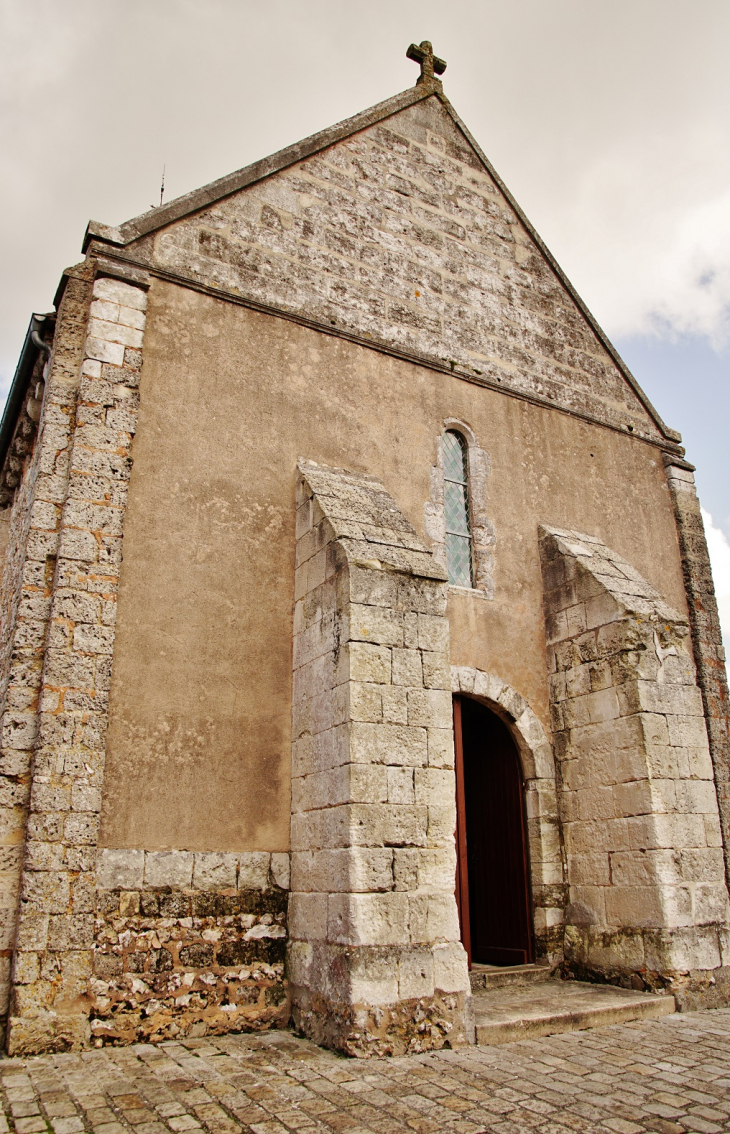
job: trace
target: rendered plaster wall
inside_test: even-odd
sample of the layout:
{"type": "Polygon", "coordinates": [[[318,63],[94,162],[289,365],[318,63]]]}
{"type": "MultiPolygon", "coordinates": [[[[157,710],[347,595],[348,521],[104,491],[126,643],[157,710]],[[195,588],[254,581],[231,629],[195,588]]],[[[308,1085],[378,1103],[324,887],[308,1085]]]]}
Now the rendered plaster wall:
{"type": "Polygon", "coordinates": [[[451,661],[495,675],[519,692],[549,731],[541,577],[537,541],[538,523],[551,523],[597,534],[629,560],[679,610],[686,609],[675,525],[659,452],[637,440],[302,327],[156,280],[150,290],[139,428],[134,444],[119,599],[101,839],[104,846],[158,849],[285,851],[289,845],[292,588],[295,538],[293,511],[296,462],[301,457],[378,476],[418,533],[424,533],[431,474],[444,421],[455,418],[468,424],[491,462],[485,507],[494,524],[494,598],[450,593],[451,661]]]}
{"type": "Polygon", "coordinates": [[[629,982],[634,986],[668,988],[683,1006],[726,1003],[730,995],[730,906],[726,889],[718,805],[701,696],[692,659],[687,618],[673,610],[631,565],[599,540],[576,532],[541,528],[541,540],[554,744],[559,773],[559,802],[570,892],[565,935],[566,963],[573,974],[629,982]]]}

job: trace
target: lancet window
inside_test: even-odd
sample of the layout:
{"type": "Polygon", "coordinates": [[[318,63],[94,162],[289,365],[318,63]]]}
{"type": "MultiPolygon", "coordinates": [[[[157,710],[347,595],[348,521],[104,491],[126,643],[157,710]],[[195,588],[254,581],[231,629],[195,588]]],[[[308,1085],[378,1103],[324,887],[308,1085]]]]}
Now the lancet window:
{"type": "Polygon", "coordinates": [[[449,582],[453,585],[472,588],[474,584],[472,536],[470,518],[467,449],[465,439],[457,431],[449,430],[444,435],[444,493],[446,540],[446,558],[449,582]]]}

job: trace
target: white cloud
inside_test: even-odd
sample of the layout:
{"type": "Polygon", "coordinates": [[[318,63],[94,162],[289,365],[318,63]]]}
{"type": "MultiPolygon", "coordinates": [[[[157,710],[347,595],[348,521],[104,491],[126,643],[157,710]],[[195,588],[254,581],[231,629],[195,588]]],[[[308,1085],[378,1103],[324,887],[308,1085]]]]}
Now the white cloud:
{"type": "Polygon", "coordinates": [[[706,534],[723,634],[723,640],[726,652],[730,657],[730,543],[722,530],[715,526],[711,515],[703,509],[702,513],[706,534]]]}

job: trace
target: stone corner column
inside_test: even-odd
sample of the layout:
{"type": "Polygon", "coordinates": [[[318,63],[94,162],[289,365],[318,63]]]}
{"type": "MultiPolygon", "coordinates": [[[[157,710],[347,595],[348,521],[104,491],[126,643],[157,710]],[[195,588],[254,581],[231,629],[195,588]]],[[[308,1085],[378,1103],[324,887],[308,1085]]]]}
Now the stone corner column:
{"type": "Polygon", "coordinates": [[[298,489],[293,681],[292,848],[289,963],[294,1023],[315,1041],[356,1056],[408,1053],[469,1041],[469,980],[455,901],[455,781],[445,575],[377,480],[302,463],[298,489]]]}
{"type": "Polygon", "coordinates": [[[95,279],[88,316],[68,458],[68,489],[59,505],[60,518],[57,553],[43,657],[37,736],[32,762],[30,801],[12,970],[7,1049],[11,1056],[82,1048],[89,1043],[96,887],[96,855],[104,769],[108,705],[123,527],[131,465],[131,446],[136,427],[148,284],[140,279],[132,283],[108,276],[95,279]]]}
{"type": "Polygon", "coordinates": [[[725,654],[702,516],[694,480],[694,466],[674,455],[664,454],[664,463],[676,521],[689,614],[692,643],[698,683],[701,692],[713,766],[722,828],[726,879],[730,888],[730,703],[725,654]]]}

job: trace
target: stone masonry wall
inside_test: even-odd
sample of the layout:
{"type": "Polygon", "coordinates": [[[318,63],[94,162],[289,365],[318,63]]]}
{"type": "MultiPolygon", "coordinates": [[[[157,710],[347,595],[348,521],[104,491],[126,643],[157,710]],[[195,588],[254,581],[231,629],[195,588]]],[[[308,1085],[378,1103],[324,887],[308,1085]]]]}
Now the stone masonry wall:
{"type": "Polygon", "coordinates": [[[134,239],[134,223],[124,226],[126,254],[162,269],[316,321],[498,383],[500,387],[535,396],[655,440],[661,437],[659,430],[463,134],[435,94],[210,206],[204,192],[197,210],[151,235],[134,239]]]}
{"type": "Polygon", "coordinates": [[[565,933],[566,966],[573,975],[670,990],[682,1006],[725,1003],[730,997],[730,912],[724,874],[719,816],[701,697],[689,648],[687,624],[630,565],[594,537],[544,528],[539,539],[544,581],[551,710],[559,780],[559,800],[570,890],[565,933]]]}
{"type": "Polygon", "coordinates": [[[45,644],[60,532],[61,508],[67,492],[70,444],[74,426],[76,394],[92,283],[83,272],[70,276],[57,317],[52,356],[46,367],[36,368],[34,379],[41,380],[45,370],[45,383],[37,435],[32,450],[27,452],[11,506],[7,553],[0,589],[0,891],[0,1030],[4,1035],[10,989],[10,973],[18,913],[20,877],[29,803],[32,753],[37,737],[40,692],[45,644]]]}
{"type": "Polygon", "coordinates": [[[64,386],[65,401],[58,408],[60,439],[64,444],[63,471],[53,483],[57,494],[45,506],[46,535],[40,540],[44,555],[57,554],[52,594],[43,600],[51,608],[43,653],[39,711],[12,978],[8,1047],[11,1052],[66,1049],[86,1043],[89,1033],[88,981],[92,974],[95,886],[95,855],[103,776],[108,697],[124,510],[131,463],[130,448],[136,426],[146,294],[145,286],[100,277],[94,284],[78,388],[64,386]]]}
{"type": "Polygon", "coordinates": [[[284,973],[289,866],[289,854],[121,850],[104,849],[98,853],[94,961],[94,976],[91,982],[91,1033],[97,1046],[218,1034],[286,1025],[289,1018],[288,992],[284,973]]]}
{"type": "Polygon", "coordinates": [[[730,706],[725,653],[702,517],[691,468],[666,456],[665,463],[668,483],[674,505],[690,620],[693,650],[702,697],[713,765],[723,837],[726,879],[730,887],[730,706]]]}
{"type": "Polygon", "coordinates": [[[297,539],[294,642],[292,808],[292,888],[289,916],[293,1022],[313,1039],[353,1055],[397,1054],[464,1042],[468,1033],[466,1014],[469,983],[455,900],[455,780],[445,575],[377,480],[303,463],[297,496],[297,539]]]}

